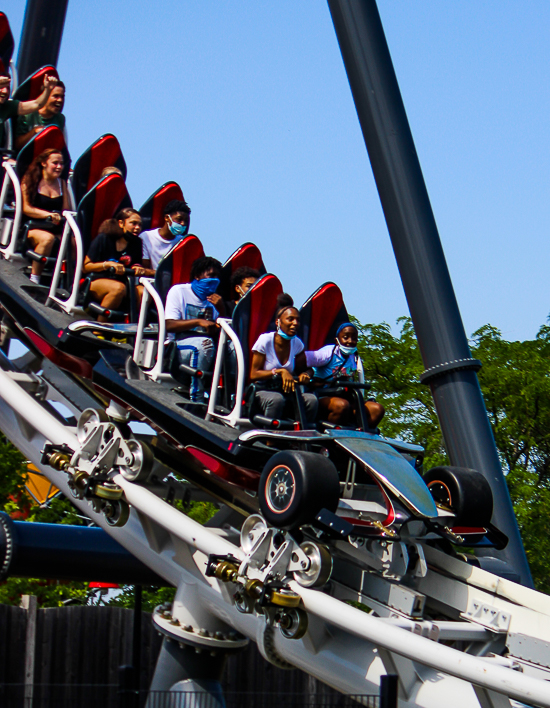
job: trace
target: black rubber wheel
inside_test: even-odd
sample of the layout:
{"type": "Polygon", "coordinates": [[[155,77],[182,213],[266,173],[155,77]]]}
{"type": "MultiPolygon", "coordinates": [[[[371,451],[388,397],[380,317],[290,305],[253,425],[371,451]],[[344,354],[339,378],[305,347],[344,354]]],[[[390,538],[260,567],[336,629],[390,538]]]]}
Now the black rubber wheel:
{"type": "Polygon", "coordinates": [[[455,513],[455,520],[452,526],[479,527],[485,527],[490,523],[493,509],[493,497],[489,483],[482,474],[472,469],[447,466],[433,467],[422,477],[437,504],[450,509],[455,513]]]}
{"type": "Polygon", "coordinates": [[[261,512],[268,524],[283,529],[295,528],[313,521],[321,509],[326,508],[333,513],[337,508],[340,490],[338,473],[333,463],[327,458],[317,453],[292,451],[283,451],[275,454],[266,465],[261,475],[258,494],[261,512]]]}

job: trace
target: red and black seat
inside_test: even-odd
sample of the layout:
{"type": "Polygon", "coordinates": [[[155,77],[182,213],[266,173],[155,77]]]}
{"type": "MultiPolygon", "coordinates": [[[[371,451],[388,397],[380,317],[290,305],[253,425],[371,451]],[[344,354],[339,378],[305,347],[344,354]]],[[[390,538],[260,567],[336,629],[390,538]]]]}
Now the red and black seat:
{"type": "Polygon", "coordinates": [[[111,134],[105,134],[88,147],[75,163],[71,182],[76,205],[78,205],[86,193],[99,181],[101,173],[106,167],[117,167],[122,173],[124,181],[127,174],[127,167],[117,138],[111,134]]]}
{"type": "MultiPolygon", "coordinates": [[[[64,158],[65,166],[61,179],[67,180],[70,169],[70,157],[62,131],[56,126],[48,126],[42,131],[34,136],[22,149],[19,153],[15,168],[15,172],[21,182],[26,172],[34,159],[47,149],[55,148],[61,152],[64,158]]],[[[28,231],[34,227],[39,228],[40,222],[36,223],[27,218],[22,225],[18,237],[18,245],[16,250],[24,250],[27,256],[33,260],[40,260],[44,261],[44,257],[34,253],[34,251],[25,249],[26,238],[28,231]]],[[[55,261],[55,255],[51,254],[50,258],[46,259],[46,263],[51,263],[55,261]]]]}
{"type": "Polygon", "coordinates": [[[57,126],[52,125],[47,127],[39,133],[32,137],[30,141],[22,148],[18,155],[15,171],[21,181],[25,173],[34,159],[44,151],[51,148],[58,149],[63,155],[65,163],[65,167],[62,175],[62,179],[67,180],[69,175],[71,164],[71,159],[68,151],[63,133],[57,126]]]}
{"type": "Polygon", "coordinates": [[[10,62],[12,58],[14,47],[14,40],[6,13],[0,12],[0,73],[7,74],[9,69],[10,62]]]}
{"type": "Polygon", "coordinates": [[[37,70],[20,84],[11,98],[21,101],[27,101],[36,99],[42,92],[44,79],[46,75],[54,76],[59,80],[59,76],[56,68],[51,65],[46,65],[37,70]]]}
{"type": "Polygon", "coordinates": [[[231,278],[233,273],[240,267],[247,266],[256,270],[263,276],[267,273],[259,248],[253,243],[247,242],[239,247],[227,260],[223,265],[220,280],[220,285],[217,291],[225,301],[231,300],[234,294],[231,291],[231,278]]]}
{"type": "Polygon", "coordinates": [[[300,310],[300,326],[298,334],[308,351],[315,351],[330,343],[334,343],[337,329],[342,324],[350,321],[340,288],[334,282],[327,282],[322,285],[309,297],[300,310]]]}
{"type": "MultiPolygon", "coordinates": [[[[270,273],[260,278],[237,304],[233,313],[232,324],[242,346],[245,370],[245,381],[249,383],[252,346],[261,334],[275,330],[275,317],[277,310],[277,298],[282,291],[282,286],[278,278],[270,273]]],[[[245,403],[246,413],[254,424],[260,427],[283,429],[290,429],[294,427],[294,421],[288,420],[273,420],[257,413],[255,405],[256,393],[259,387],[257,383],[251,383],[245,394],[245,403]]],[[[305,420],[299,392],[297,386],[296,405],[299,419],[305,420]]]]}
{"type": "MultiPolygon", "coordinates": [[[[123,208],[132,207],[132,202],[123,179],[119,174],[110,174],[101,179],[85,195],[78,206],[76,220],[80,230],[84,255],[86,255],[93,240],[98,234],[100,226],[104,220],[112,218],[123,208]]],[[[83,296],[83,307],[88,307],[93,313],[106,315],[111,319],[116,319],[125,316],[124,311],[107,313],[99,304],[90,301],[90,285],[95,276],[87,276],[82,282],[83,296]]],[[[105,277],[105,274],[97,274],[97,277],[105,277]]]]}
{"type": "Polygon", "coordinates": [[[164,184],[153,193],[146,201],[139,210],[142,220],[142,227],[144,231],[162,227],[165,221],[164,216],[164,209],[169,202],[173,200],[178,200],[182,201],[184,198],[181,188],[175,181],[169,181],[164,184]]]}
{"type": "Polygon", "coordinates": [[[155,278],[155,288],[159,294],[164,304],[165,303],[168,292],[173,285],[191,282],[190,281],[191,266],[195,260],[205,255],[202,244],[196,235],[188,235],[179,241],[174,247],[160,262],[156,271],[155,278]]]}

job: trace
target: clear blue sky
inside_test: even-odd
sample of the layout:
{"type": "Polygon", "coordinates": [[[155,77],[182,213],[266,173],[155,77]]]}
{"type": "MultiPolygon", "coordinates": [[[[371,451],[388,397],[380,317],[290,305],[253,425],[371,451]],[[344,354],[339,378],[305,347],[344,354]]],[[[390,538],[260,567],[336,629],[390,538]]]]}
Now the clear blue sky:
{"type": "MultiPolygon", "coordinates": [[[[324,280],[335,280],[342,287],[349,310],[364,322],[390,322],[408,311],[327,5],[321,0],[164,0],[158,3],[141,0],[70,0],[59,64],[60,73],[67,86],[66,112],[73,160],[100,134],[113,131],[119,139],[129,168],[128,187],[137,207],[166,179],[178,180],[192,209],[192,231],[201,238],[208,253],[224,260],[242,241],[253,240],[261,247],[268,270],[276,273],[299,304],[324,280]]],[[[379,7],[467,333],[488,322],[500,328],[508,339],[532,338],[550,311],[548,280],[549,169],[548,87],[550,11],[549,0],[462,0],[458,3],[439,0],[379,0],[379,7]]],[[[18,42],[24,9],[23,0],[8,0],[3,6],[18,42]]]]}

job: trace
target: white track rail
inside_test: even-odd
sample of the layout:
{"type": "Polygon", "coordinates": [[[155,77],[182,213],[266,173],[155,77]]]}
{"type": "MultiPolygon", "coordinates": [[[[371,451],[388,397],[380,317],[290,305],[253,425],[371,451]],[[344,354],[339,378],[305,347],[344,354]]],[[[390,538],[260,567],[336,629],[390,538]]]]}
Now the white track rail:
{"type": "MultiPolygon", "coordinates": [[[[238,613],[227,584],[204,574],[208,554],[228,555],[243,559],[243,552],[229,532],[197,524],[159,497],[155,491],[128,481],[118,474],[113,480],[122,487],[131,509],[130,521],[123,527],[111,528],[101,514],[95,514],[87,500],[75,500],[78,507],[162,577],[178,587],[178,597],[191,598],[202,614],[255,640],[266,658],[277,662],[286,661],[346,693],[366,694],[376,691],[381,674],[397,672],[400,679],[400,705],[433,708],[444,706],[482,708],[510,706],[510,699],[550,708],[550,672],[535,663],[517,662],[498,656],[477,656],[420,635],[431,622],[378,617],[344,603],[346,597],[352,599],[354,591],[332,582],[327,591],[304,588],[293,580],[290,587],[300,596],[309,616],[309,631],[300,641],[285,639],[277,630],[267,629],[263,616],[238,613]]],[[[429,561],[432,568],[419,582],[425,592],[445,603],[445,596],[456,595],[466,615],[472,599],[489,604],[510,621],[510,629],[522,636],[536,636],[542,647],[550,647],[550,599],[457,561],[434,550],[429,561]]],[[[40,399],[14,374],[0,369],[0,429],[63,493],[70,495],[66,474],[41,464],[41,450],[46,441],[76,448],[76,429],[57,420],[47,401],[60,401],[78,415],[77,407],[46,382],[47,393],[40,399]]],[[[440,622],[441,639],[496,637],[495,632],[486,624],[457,618],[457,622],[440,622]]]]}

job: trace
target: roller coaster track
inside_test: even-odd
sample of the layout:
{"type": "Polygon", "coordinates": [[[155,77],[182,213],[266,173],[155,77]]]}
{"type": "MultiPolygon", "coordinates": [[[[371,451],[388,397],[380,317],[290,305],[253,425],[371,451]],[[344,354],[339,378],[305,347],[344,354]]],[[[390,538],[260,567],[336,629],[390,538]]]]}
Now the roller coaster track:
{"type": "MultiPolygon", "coordinates": [[[[107,470],[108,483],[120,490],[131,511],[125,524],[117,525],[97,500],[75,496],[74,469],[57,470],[44,462],[43,450],[48,443],[74,453],[82,448],[82,435],[75,423],[88,407],[101,408],[98,399],[79,385],[76,380],[31,352],[13,361],[2,354],[0,376],[0,429],[80,510],[159,575],[178,588],[171,608],[159,608],[153,619],[166,640],[216,653],[240,648],[249,639],[256,642],[266,659],[282,667],[297,667],[345,693],[372,694],[385,672],[399,675],[400,706],[509,706],[512,699],[531,705],[550,706],[550,598],[480,569],[423,544],[424,570],[398,580],[374,565],[366,547],[346,541],[347,553],[336,558],[331,580],[321,588],[307,587],[297,573],[282,570],[283,589],[272,593],[268,603],[256,601],[261,593],[253,591],[267,586],[258,557],[258,545],[246,540],[262,528],[260,516],[248,517],[241,534],[233,512],[225,505],[205,527],[193,521],[171,503],[176,486],[180,495],[186,491],[185,470],[179,470],[178,478],[157,460],[148,482],[129,482],[115,467],[107,470]],[[293,627],[290,606],[299,608],[301,628],[293,627]],[[65,420],[57,411],[60,403],[67,415],[65,420]]],[[[336,542],[333,549],[337,557],[344,542],[336,542]]]]}

